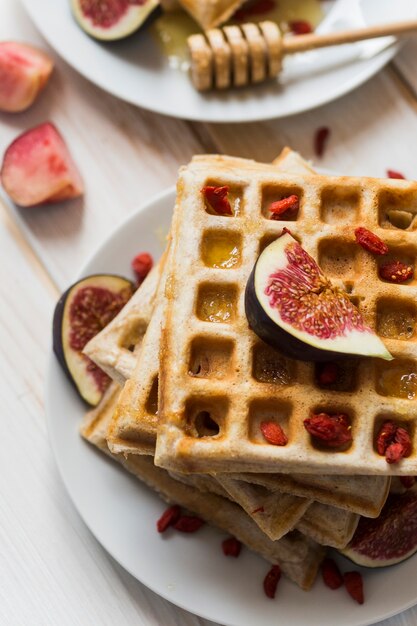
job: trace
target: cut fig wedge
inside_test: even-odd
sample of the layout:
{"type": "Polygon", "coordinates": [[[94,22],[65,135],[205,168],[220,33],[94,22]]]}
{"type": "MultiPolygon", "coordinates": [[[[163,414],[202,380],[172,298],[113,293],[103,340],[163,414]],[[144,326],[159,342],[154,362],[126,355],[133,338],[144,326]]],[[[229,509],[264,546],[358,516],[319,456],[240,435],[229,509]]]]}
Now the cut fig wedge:
{"type": "Polygon", "coordinates": [[[402,562],[414,554],[417,550],[417,492],[411,490],[401,494],[391,494],[378,517],[374,519],[361,517],[356,531],[351,541],[346,548],[340,551],[345,556],[358,565],[374,568],[390,566],[402,562]]]}
{"type": "Polygon", "coordinates": [[[133,284],[123,277],[110,275],[94,275],[83,279],[74,284],[62,295],[55,308],[53,323],[53,348],[59,362],[70,380],[75,386],[82,398],[89,404],[93,406],[97,405],[111,381],[107,375],[86,356],[82,354],[83,347],[96,335],[116,316],[133,294],[133,284]]]}
{"type": "Polygon", "coordinates": [[[109,41],[121,39],[130,35],[139,29],[145,22],[152,12],[158,8],[160,3],[159,0],[105,0],[71,0],[71,5],[73,14],[77,22],[86,33],[97,39],[105,41],[109,41]]]}
{"type": "Polygon", "coordinates": [[[7,112],[18,112],[23,111],[30,107],[48,80],[53,68],[53,61],[46,53],[26,44],[15,42],[0,42],[0,110],[7,112]]]}
{"type": "Polygon", "coordinates": [[[285,233],[264,249],[257,261],[248,281],[245,296],[245,308],[250,327],[263,340],[286,355],[296,359],[310,361],[327,361],[349,357],[353,355],[378,357],[389,361],[393,358],[377,335],[366,324],[361,314],[344,292],[331,284],[314,260],[289,233],[285,233]]]}
{"type": "Polygon", "coordinates": [[[0,179],[5,190],[13,201],[17,204],[24,207],[32,206],[47,202],[55,202],[77,197],[83,193],[83,182],[63,139],[54,125],[48,122],[34,128],[17,137],[6,150],[0,173],[0,179]]]}

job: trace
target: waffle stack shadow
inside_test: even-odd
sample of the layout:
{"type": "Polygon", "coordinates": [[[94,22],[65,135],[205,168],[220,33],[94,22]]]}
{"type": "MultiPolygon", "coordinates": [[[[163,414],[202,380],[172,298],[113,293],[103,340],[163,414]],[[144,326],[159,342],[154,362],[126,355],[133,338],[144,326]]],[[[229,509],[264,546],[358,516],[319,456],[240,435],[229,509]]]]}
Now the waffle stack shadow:
{"type": "MultiPolygon", "coordinates": [[[[312,584],[323,553],[322,545],[340,548],[349,543],[361,515],[378,517],[389,490],[390,469],[374,448],[375,431],[383,415],[399,416],[413,425],[417,414],[411,400],[380,392],[378,385],[380,363],[361,360],[347,364],[339,385],[329,389],[319,388],[313,364],[290,361],[258,340],[248,328],[243,305],[243,292],[250,272],[260,251],[280,234],[283,226],[289,226],[307,250],[342,288],[349,292],[369,323],[376,328],[400,300],[411,306],[416,294],[414,284],[400,287],[379,281],[376,262],[354,243],[353,228],[359,224],[381,233],[400,259],[414,255],[410,232],[396,230],[386,219],[386,206],[400,210],[417,202],[417,186],[401,181],[319,177],[296,153],[286,150],[272,166],[226,157],[197,157],[180,172],[176,205],[167,250],[161,261],[119,316],[87,346],[87,354],[124,388],[111,390],[103,405],[86,417],[82,434],[170,500],[178,502],[235,536],[270,560],[278,561],[290,578],[306,589],[312,584]],[[348,412],[353,424],[354,442],[348,451],[328,453],[314,447],[300,425],[311,410],[348,412]],[[234,216],[213,215],[199,192],[204,185],[228,186],[234,216]],[[266,208],[274,200],[296,193],[300,199],[300,211],[291,223],[268,220],[266,208]],[[290,436],[287,447],[269,445],[260,434],[259,423],[266,418],[279,422],[290,436]],[[288,542],[297,546],[287,560],[288,542]],[[138,344],[132,359],[132,336],[138,344]],[[222,516],[218,509],[231,512],[222,516]]],[[[385,342],[402,367],[410,367],[415,359],[415,342],[391,337],[385,342]]],[[[415,451],[396,468],[397,473],[416,474],[415,451]]]]}

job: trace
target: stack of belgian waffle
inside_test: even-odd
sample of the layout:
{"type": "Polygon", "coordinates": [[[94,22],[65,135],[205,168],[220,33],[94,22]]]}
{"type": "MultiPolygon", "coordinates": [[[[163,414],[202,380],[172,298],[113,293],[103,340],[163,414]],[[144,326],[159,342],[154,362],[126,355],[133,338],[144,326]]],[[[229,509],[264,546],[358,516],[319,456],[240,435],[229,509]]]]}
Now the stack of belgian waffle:
{"type": "Polygon", "coordinates": [[[389,492],[391,475],[417,475],[417,457],[413,441],[410,455],[395,464],[388,464],[375,444],[376,434],[386,416],[400,421],[412,437],[417,413],[411,398],[393,383],[403,372],[415,370],[416,344],[392,332],[397,304],[417,297],[414,281],[400,286],[378,279],[378,260],[355,243],[354,229],[361,225],[382,236],[397,259],[409,258],[413,249],[409,231],[396,229],[386,218],[388,208],[400,211],[417,195],[417,184],[401,181],[319,176],[295,153],[286,149],[271,166],[224,156],[198,156],[179,172],[177,196],[166,252],[119,315],[87,345],[85,353],[115,380],[99,406],[85,416],[81,434],[171,502],[177,503],[229,533],[273,563],[279,563],[283,572],[304,589],[311,587],[327,546],[343,548],[350,542],[361,516],[378,517],[389,492]],[[339,287],[358,305],[367,323],[381,335],[395,361],[365,358],[341,361],[337,381],[320,381],[319,369],[312,363],[293,360],[261,341],[249,327],[243,299],[248,278],[261,251],[280,236],[285,225],[339,287]],[[328,449],[316,444],[302,423],[310,414],[319,412],[348,414],[353,438],[349,447],[328,449]],[[300,199],[296,213],[284,219],[270,219],[270,202],[293,195],[300,199]],[[276,445],[261,425],[275,423],[285,435],[285,445],[276,445]],[[227,211],[214,210],[227,192],[227,211]]]}

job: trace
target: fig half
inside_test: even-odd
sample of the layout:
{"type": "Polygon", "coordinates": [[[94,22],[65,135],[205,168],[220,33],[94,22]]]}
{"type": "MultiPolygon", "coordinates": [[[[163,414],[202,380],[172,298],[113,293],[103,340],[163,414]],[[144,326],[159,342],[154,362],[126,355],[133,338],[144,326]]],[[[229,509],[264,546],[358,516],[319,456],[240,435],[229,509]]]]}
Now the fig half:
{"type": "Polygon", "coordinates": [[[331,284],[314,260],[289,233],[285,233],[264,249],[257,261],[246,286],[245,301],[246,316],[253,331],[268,344],[292,358],[309,361],[327,361],[354,355],[378,357],[388,360],[393,358],[377,335],[366,324],[361,314],[344,292],[331,284]]]}
{"type": "Polygon", "coordinates": [[[153,11],[159,7],[159,0],[104,0],[71,0],[71,5],[73,14],[77,22],[86,33],[95,38],[101,40],[113,41],[127,37],[140,28],[153,11]]]}
{"type": "Polygon", "coordinates": [[[133,294],[133,284],[123,277],[111,275],[93,275],[79,281],[70,287],[60,298],[55,309],[53,321],[53,349],[62,367],[70,380],[75,386],[82,398],[91,405],[96,407],[111,381],[108,375],[97,366],[82,351],[88,341],[96,335],[116,316],[133,294]]]}
{"type": "Polygon", "coordinates": [[[340,552],[355,563],[361,566],[375,568],[393,565],[401,562],[413,555],[417,550],[417,492],[411,490],[401,494],[391,494],[383,508],[379,517],[374,519],[361,517],[356,531],[350,543],[340,552]]]}

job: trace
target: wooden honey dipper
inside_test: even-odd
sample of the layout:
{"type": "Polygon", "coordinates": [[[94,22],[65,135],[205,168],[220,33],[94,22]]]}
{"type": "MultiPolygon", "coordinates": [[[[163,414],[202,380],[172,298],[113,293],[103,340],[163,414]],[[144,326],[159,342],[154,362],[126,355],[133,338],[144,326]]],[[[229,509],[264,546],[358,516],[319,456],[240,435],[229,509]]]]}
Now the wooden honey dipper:
{"type": "Polygon", "coordinates": [[[271,21],[265,21],[258,24],[246,23],[239,26],[226,26],[209,30],[202,34],[191,35],[187,40],[191,61],[191,76],[193,84],[198,91],[244,86],[250,83],[260,83],[267,79],[276,77],[281,70],[283,58],[287,55],[330,46],[352,43],[364,40],[388,36],[397,36],[417,31],[417,20],[413,20],[324,34],[309,34],[290,37],[283,37],[278,25],[271,21]]]}

